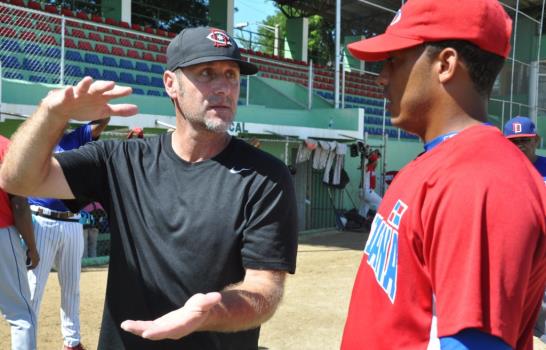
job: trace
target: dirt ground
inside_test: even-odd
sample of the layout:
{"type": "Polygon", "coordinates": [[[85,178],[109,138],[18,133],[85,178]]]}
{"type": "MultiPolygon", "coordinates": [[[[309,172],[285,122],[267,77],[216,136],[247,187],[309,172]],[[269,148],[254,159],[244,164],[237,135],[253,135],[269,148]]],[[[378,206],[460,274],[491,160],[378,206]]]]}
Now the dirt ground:
{"type": "MultiPolygon", "coordinates": [[[[301,238],[299,249],[297,273],[288,278],[284,301],[273,318],[262,327],[260,342],[260,350],[322,350],[339,349],[340,341],[353,281],[361,257],[366,235],[358,232],[338,232],[334,231],[301,238]]],[[[81,321],[82,343],[89,349],[96,349],[104,298],[107,272],[105,268],[86,268],[81,274],[81,321]]],[[[45,295],[39,320],[38,345],[40,350],[62,349],[62,342],[60,331],[59,315],[60,295],[56,273],[51,273],[46,288],[45,295]]],[[[10,350],[9,326],[5,321],[0,321],[0,350],[10,350]]],[[[536,338],[534,350],[546,350],[546,346],[536,338]]]]}

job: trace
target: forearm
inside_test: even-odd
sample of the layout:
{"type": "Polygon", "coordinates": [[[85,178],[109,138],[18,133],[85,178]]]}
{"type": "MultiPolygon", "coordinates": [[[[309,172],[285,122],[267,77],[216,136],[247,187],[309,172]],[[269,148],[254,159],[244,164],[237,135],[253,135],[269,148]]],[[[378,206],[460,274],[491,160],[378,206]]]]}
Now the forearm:
{"type": "Polygon", "coordinates": [[[52,161],[52,151],[62,135],[67,124],[67,119],[60,117],[50,115],[49,109],[42,103],[33,114],[17,131],[13,136],[8,153],[6,155],[0,170],[0,186],[8,192],[23,195],[31,195],[46,177],[49,172],[52,161]]]}
{"type": "Polygon", "coordinates": [[[14,196],[10,196],[11,206],[13,214],[14,221],[14,225],[17,229],[21,235],[27,246],[30,250],[35,250],[36,246],[33,227],[32,222],[30,210],[26,197],[14,196]]]}
{"type": "Polygon", "coordinates": [[[284,289],[285,272],[270,271],[270,278],[263,277],[257,278],[246,278],[243,282],[228,287],[221,292],[222,300],[218,305],[214,306],[205,322],[200,328],[200,330],[225,332],[232,332],[255,328],[263,323],[273,316],[282,298],[284,289]]]}

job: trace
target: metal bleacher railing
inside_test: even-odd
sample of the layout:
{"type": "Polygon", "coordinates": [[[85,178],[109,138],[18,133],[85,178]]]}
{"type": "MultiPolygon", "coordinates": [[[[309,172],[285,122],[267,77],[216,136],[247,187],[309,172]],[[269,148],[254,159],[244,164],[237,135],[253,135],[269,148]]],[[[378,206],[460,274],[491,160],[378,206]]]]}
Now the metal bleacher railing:
{"type": "Polygon", "coordinates": [[[165,53],[169,38],[110,25],[93,22],[79,18],[53,14],[34,9],[0,3],[0,57],[2,77],[34,82],[67,85],[73,84],[86,75],[99,79],[113,80],[133,87],[134,93],[158,96],[163,94],[162,74],[166,60],[165,53]]]}
{"type": "MultiPolygon", "coordinates": [[[[108,19],[97,18],[81,12],[73,13],[65,8],[59,14],[43,11],[40,4],[31,1],[25,6],[21,0],[20,6],[0,2],[0,76],[4,78],[51,84],[72,85],[86,75],[96,79],[111,80],[132,87],[135,94],[154,96],[165,96],[162,77],[166,60],[166,48],[173,34],[164,32],[153,34],[149,30],[135,26],[128,28],[121,27],[108,19]]],[[[317,95],[333,106],[334,73],[332,68],[243,49],[243,57],[258,65],[260,71],[258,75],[262,78],[288,81],[308,88],[308,95],[317,95]]],[[[389,119],[384,116],[384,102],[381,91],[374,83],[375,77],[368,72],[345,72],[342,89],[342,108],[363,108],[365,112],[365,128],[369,135],[389,134],[389,137],[410,139],[415,137],[390,127],[389,119]]],[[[248,102],[251,90],[248,81],[242,79],[242,100],[248,102]]]]}

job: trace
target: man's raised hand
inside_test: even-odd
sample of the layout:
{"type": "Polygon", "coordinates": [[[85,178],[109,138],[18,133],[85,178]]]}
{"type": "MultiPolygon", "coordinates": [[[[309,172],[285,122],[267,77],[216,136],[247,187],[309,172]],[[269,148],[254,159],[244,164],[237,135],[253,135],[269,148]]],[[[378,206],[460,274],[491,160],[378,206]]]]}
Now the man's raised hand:
{"type": "Polygon", "coordinates": [[[49,109],[49,114],[63,118],[67,121],[71,119],[83,121],[88,121],[106,118],[110,116],[132,116],[138,112],[137,106],[132,104],[110,104],[111,100],[127,96],[132,93],[131,87],[124,87],[116,85],[114,81],[95,81],[90,77],[85,77],[75,86],[70,86],[63,89],[51,91],[42,101],[42,105],[49,109]]]}

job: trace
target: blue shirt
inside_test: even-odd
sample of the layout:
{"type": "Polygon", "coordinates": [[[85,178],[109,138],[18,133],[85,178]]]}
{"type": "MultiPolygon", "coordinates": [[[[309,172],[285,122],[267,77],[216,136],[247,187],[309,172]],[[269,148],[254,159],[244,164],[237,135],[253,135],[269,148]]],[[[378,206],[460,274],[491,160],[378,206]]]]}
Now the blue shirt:
{"type": "MultiPolygon", "coordinates": [[[[59,153],[70,150],[76,149],[92,140],[92,129],[90,123],[77,128],[71,132],[64,135],[61,139],[59,143],[54,149],[54,153],[59,153]]],[[[60,199],[46,198],[29,197],[28,201],[30,205],[35,205],[44,207],[58,211],[70,211],[60,199]]]]}
{"type": "Polygon", "coordinates": [[[546,182],[546,157],[538,156],[537,157],[537,158],[533,165],[535,166],[535,167],[542,176],[546,182]]]}
{"type": "Polygon", "coordinates": [[[491,350],[511,350],[511,347],[501,339],[492,335],[480,331],[475,329],[465,329],[453,336],[440,338],[440,344],[441,350],[480,350],[484,349],[491,350]]]}

